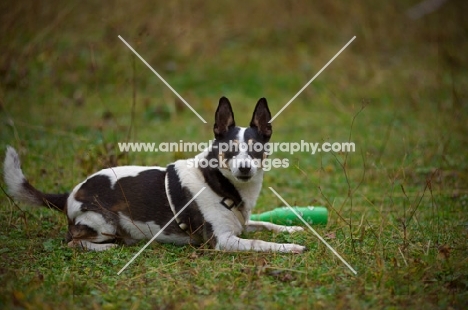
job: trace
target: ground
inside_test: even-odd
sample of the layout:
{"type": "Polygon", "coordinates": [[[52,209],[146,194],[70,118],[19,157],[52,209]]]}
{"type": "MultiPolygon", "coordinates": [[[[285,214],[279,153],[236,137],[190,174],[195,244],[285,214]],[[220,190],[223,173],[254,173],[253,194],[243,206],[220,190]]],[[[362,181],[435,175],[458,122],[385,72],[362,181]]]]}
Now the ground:
{"type": "Polygon", "coordinates": [[[185,2],[145,1],[135,3],[120,1],[5,1],[0,4],[2,51],[0,58],[0,150],[11,144],[20,152],[25,173],[33,184],[46,192],[66,192],[96,169],[123,164],[164,165],[176,159],[195,155],[189,152],[119,152],[118,142],[206,142],[211,139],[214,114],[220,96],[227,96],[233,105],[237,124],[247,126],[257,99],[266,97],[274,115],[355,35],[355,39],[273,123],[273,142],[355,142],[355,153],[274,153],[273,158],[289,159],[290,167],[268,170],[255,212],[267,211],[283,204],[267,187],[272,187],[292,206],[320,205],[329,208],[329,224],[313,227],[358,271],[356,276],[309,231],[295,234],[250,233],[246,237],[305,245],[311,250],[301,255],[258,253],[224,253],[205,248],[152,244],[120,275],[116,274],[145,243],[98,253],[67,248],[64,239],[68,220],[60,213],[14,202],[0,190],[0,307],[5,308],[63,308],[250,309],[310,309],[441,308],[462,309],[468,298],[467,236],[468,232],[468,138],[467,134],[468,98],[468,43],[467,2],[453,0],[416,19],[407,11],[419,2],[402,0],[379,4],[369,0],[346,3],[335,0],[314,4],[307,1],[185,2]],[[119,34],[186,99],[208,123],[204,125],[118,38],[119,34]]]}

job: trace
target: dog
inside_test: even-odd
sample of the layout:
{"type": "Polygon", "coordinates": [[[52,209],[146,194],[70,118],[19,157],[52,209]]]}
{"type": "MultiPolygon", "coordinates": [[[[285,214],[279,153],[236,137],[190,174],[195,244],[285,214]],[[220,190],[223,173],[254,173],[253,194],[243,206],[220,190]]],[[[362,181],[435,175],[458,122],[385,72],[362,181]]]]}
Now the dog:
{"type": "Polygon", "coordinates": [[[306,249],[303,245],[277,243],[239,238],[242,232],[265,229],[276,232],[292,232],[302,231],[303,227],[278,225],[267,222],[253,221],[249,219],[261,190],[264,172],[261,163],[268,156],[257,148],[232,148],[220,151],[222,145],[253,145],[264,147],[268,143],[272,134],[271,117],[266,98],[261,98],[256,104],[249,127],[237,127],[230,101],[222,96],[215,113],[214,138],[211,145],[193,159],[179,160],[165,167],[153,166],[122,166],[104,169],[90,176],[69,193],[57,194],[43,193],[29,183],[22,172],[19,156],[13,148],[8,145],[4,165],[4,178],[12,197],[25,203],[53,208],[66,214],[68,218],[68,229],[66,240],[69,247],[80,247],[87,250],[100,251],[107,250],[122,244],[130,245],[142,239],[150,239],[160,232],[155,240],[162,243],[206,245],[218,250],[302,253],[306,249]],[[194,164],[202,161],[219,164],[202,167],[194,164]],[[204,186],[205,189],[195,196],[204,186]],[[167,224],[167,228],[159,232],[167,224]],[[177,215],[186,206],[184,210],[177,215]]]}

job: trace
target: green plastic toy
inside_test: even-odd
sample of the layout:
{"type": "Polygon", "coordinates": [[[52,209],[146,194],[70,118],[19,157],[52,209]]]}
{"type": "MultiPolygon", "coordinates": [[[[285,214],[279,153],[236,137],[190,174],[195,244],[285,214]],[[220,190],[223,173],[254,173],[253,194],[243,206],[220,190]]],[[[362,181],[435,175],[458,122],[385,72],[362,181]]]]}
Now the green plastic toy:
{"type": "MultiPolygon", "coordinates": [[[[252,214],[250,218],[251,220],[260,221],[265,221],[275,223],[275,224],[291,226],[296,225],[305,225],[294,213],[289,207],[281,207],[270,211],[259,214],[252,214]]],[[[328,220],[328,211],[325,207],[321,206],[309,206],[307,207],[292,207],[308,224],[315,225],[326,225],[328,220]]]]}

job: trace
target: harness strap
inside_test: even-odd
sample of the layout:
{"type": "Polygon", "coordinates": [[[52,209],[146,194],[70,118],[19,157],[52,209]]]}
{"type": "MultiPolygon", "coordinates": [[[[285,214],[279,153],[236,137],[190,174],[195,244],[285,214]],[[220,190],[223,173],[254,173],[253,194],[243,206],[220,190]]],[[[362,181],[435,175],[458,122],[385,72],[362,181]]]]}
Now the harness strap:
{"type": "Polygon", "coordinates": [[[175,219],[176,222],[182,231],[189,233],[188,231],[187,231],[189,227],[186,223],[182,222],[180,218],[176,216],[177,212],[174,205],[171,192],[170,189],[169,179],[172,175],[172,172],[174,172],[176,179],[177,177],[176,181],[180,183],[180,181],[178,177],[176,172],[173,169],[173,165],[167,167],[165,178],[165,185],[166,195],[172,212],[173,212],[175,219]]]}
{"type": "Polygon", "coordinates": [[[245,225],[246,220],[242,212],[243,205],[243,201],[238,191],[235,187],[220,171],[216,169],[202,168],[201,170],[206,182],[215,193],[221,197],[223,197],[220,202],[220,204],[229,210],[233,212],[238,219],[241,224],[245,225]]]}
{"type": "Polygon", "coordinates": [[[220,204],[224,206],[226,208],[234,213],[234,214],[238,219],[241,224],[244,225],[246,221],[244,216],[240,210],[243,205],[243,201],[241,201],[237,206],[235,203],[232,199],[225,197],[220,201],[220,204]]]}

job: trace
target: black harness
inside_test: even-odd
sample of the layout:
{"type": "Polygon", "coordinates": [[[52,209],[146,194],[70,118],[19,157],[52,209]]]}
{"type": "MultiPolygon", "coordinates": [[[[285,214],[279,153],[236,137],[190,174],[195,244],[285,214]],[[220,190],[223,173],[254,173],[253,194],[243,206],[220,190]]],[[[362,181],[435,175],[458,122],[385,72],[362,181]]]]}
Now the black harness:
{"type": "MultiPolygon", "coordinates": [[[[201,169],[201,170],[206,183],[215,193],[222,197],[223,197],[219,203],[224,207],[234,213],[242,225],[247,221],[242,213],[243,202],[239,193],[232,183],[217,169],[201,169]]],[[[175,216],[179,210],[175,209],[183,206],[192,198],[188,192],[182,188],[181,181],[173,163],[172,165],[167,166],[165,180],[166,192],[170,208],[175,216]]],[[[189,225],[183,221],[179,217],[174,217],[180,229],[188,233],[189,225]]]]}

